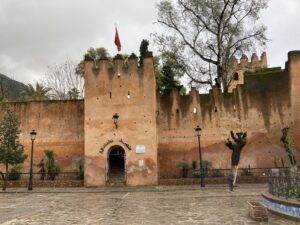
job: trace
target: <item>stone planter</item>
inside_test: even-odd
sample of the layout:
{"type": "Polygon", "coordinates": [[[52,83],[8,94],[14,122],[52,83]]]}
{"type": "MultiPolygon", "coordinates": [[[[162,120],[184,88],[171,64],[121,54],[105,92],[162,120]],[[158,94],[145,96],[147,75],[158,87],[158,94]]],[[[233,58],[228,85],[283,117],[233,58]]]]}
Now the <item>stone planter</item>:
{"type": "Polygon", "coordinates": [[[248,207],[249,215],[253,220],[260,221],[268,221],[268,214],[267,210],[262,203],[255,201],[248,201],[248,207]]]}

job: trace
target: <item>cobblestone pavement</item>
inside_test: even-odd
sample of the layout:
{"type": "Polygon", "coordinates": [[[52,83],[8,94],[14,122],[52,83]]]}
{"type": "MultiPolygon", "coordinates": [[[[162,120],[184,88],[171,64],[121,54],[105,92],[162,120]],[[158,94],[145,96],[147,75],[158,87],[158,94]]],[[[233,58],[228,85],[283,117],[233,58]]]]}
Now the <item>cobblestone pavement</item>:
{"type": "Polygon", "coordinates": [[[191,224],[230,225],[252,225],[257,224],[288,225],[299,224],[294,222],[269,214],[269,222],[257,222],[250,219],[247,213],[247,201],[252,200],[261,200],[260,193],[266,190],[266,185],[242,185],[232,194],[227,192],[226,187],[222,185],[208,186],[202,190],[197,186],[177,186],[167,187],[163,186],[139,188],[103,188],[99,189],[83,188],[51,189],[34,189],[33,193],[29,193],[24,189],[9,189],[7,194],[0,192],[0,224],[7,225],[18,224],[22,225],[29,224],[103,224],[107,225],[112,224],[148,225],[157,224],[180,224],[187,225],[191,224]]]}

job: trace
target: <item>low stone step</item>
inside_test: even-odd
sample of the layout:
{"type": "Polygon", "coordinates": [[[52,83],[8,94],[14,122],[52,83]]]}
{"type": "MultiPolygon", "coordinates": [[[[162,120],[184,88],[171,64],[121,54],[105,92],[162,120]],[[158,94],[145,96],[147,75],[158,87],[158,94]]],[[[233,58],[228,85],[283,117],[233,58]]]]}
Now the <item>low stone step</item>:
{"type": "Polygon", "coordinates": [[[126,185],[123,183],[109,183],[109,186],[121,187],[126,185]]]}
{"type": "Polygon", "coordinates": [[[124,179],[120,180],[110,180],[108,181],[108,185],[113,186],[124,186],[125,184],[125,183],[124,179]]]}
{"type": "Polygon", "coordinates": [[[109,175],[110,180],[112,178],[120,179],[124,179],[126,177],[123,175],[109,175]]]}
{"type": "Polygon", "coordinates": [[[109,177],[109,180],[114,181],[124,181],[125,180],[124,177],[119,178],[121,177],[109,177]]]}

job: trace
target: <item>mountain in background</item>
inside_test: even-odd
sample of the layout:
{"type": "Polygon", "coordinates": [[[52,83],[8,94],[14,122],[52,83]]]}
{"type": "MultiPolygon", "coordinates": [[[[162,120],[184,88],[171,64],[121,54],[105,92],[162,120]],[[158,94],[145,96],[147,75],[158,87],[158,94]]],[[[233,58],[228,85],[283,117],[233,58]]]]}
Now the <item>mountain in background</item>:
{"type": "Polygon", "coordinates": [[[21,101],[22,99],[22,93],[26,85],[22,83],[12,79],[0,73],[0,101],[21,101]]]}

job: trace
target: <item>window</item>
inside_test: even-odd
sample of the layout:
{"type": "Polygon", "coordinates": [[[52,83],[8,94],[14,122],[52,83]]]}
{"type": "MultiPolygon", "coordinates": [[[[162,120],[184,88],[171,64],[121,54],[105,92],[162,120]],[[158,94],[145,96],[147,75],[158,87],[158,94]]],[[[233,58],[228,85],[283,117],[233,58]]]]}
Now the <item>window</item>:
{"type": "Polygon", "coordinates": [[[239,80],[239,75],[236,71],[233,76],[233,78],[235,81],[239,80]]]}

